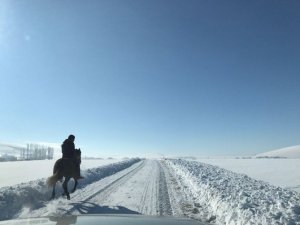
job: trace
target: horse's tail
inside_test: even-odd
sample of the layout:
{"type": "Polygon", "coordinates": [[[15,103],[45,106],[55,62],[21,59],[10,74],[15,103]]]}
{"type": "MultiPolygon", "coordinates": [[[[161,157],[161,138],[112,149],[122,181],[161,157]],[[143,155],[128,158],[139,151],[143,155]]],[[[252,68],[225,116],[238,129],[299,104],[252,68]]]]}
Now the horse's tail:
{"type": "Polygon", "coordinates": [[[59,171],[57,171],[57,172],[47,179],[47,184],[49,187],[53,187],[59,179],[59,171]]]}
{"type": "Polygon", "coordinates": [[[62,159],[58,159],[60,160],[57,160],[54,166],[53,171],[53,175],[47,179],[47,182],[46,182],[49,187],[53,187],[56,183],[56,182],[62,178],[61,174],[62,166],[62,159]]]}

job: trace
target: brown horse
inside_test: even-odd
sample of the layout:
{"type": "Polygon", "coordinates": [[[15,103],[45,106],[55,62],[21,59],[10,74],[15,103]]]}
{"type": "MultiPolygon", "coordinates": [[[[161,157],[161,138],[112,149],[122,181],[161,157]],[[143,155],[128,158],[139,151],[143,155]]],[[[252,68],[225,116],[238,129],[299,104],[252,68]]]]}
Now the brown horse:
{"type": "Polygon", "coordinates": [[[70,195],[68,191],[67,185],[69,181],[72,177],[75,181],[74,187],[71,193],[73,193],[76,189],[78,182],[77,180],[82,178],[80,175],[80,171],[79,166],[81,162],[81,153],[80,149],[76,149],[74,155],[73,159],[62,158],[57,160],[54,166],[53,172],[52,176],[48,178],[47,182],[48,186],[53,187],[53,189],[51,199],[54,199],[55,195],[55,188],[57,180],[62,182],[63,177],[65,177],[65,179],[63,183],[64,194],[66,195],[68,200],[70,200],[70,195]]]}

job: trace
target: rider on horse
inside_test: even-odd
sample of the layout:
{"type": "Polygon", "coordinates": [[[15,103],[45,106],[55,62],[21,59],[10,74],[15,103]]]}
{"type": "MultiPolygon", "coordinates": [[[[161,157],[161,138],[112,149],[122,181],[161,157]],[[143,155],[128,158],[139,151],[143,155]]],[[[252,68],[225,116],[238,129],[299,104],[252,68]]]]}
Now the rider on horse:
{"type": "Polygon", "coordinates": [[[85,178],[80,175],[81,152],[80,149],[75,149],[74,140],[75,140],[75,136],[73,135],[69,135],[68,139],[65,140],[62,145],[62,149],[63,157],[55,162],[53,169],[53,175],[48,178],[47,180],[47,184],[51,187],[53,188],[52,193],[51,199],[55,199],[55,190],[56,182],[59,181],[63,182],[63,184],[64,193],[67,197],[67,199],[70,199],[70,194],[68,190],[68,181],[72,178],[74,179],[75,183],[74,182],[74,187],[71,193],[73,193],[76,189],[78,183],[78,179],[80,179],[85,178]],[[64,182],[63,180],[65,177],[64,182]]]}
{"type": "MultiPolygon", "coordinates": [[[[65,140],[62,145],[62,158],[64,159],[68,159],[72,160],[74,159],[75,147],[74,140],[75,142],[75,136],[71,134],[72,135],[69,135],[68,139],[65,140]]],[[[80,174],[80,165],[78,162],[76,165],[76,169],[79,175],[79,178],[83,178],[80,174]]]]}

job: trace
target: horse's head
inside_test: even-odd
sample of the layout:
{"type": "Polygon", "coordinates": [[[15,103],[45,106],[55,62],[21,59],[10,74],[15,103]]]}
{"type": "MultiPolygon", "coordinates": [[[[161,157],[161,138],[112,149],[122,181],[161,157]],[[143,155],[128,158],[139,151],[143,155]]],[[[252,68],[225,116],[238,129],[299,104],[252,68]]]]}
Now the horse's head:
{"type": "Polygon", "coordinates": [[[75,161],[80,164],[81,162],[81,150],[79,149],[75,149],[74,156],[75,161]]]}

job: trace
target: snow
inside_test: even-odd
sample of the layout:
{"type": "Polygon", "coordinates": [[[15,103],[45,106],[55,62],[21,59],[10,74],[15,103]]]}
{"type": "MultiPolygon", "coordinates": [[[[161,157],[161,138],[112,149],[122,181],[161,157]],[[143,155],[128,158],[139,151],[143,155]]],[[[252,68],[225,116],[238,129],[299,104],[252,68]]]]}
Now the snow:
{"type": "MultiPolygon", "coordinates": [[[[46,160],[24,161],[0,162],[0,187],[9,186],[15,185],[19,183],[33,181],[31,180],[36,180],[42,178],[46,178],[52,175],[53,167],[56,160],[46,160]]],[[[117,162],[122,160],[118,159],[111,159],[109,160],[82,160],[81,169],[84,170],[117,162]]]]}
{"type": "Polygon", "coordinates": [[[292,158],[296,158],[300,159],[300,145],[296,145],[298,146],[293,146],[280,149],[275,150],[262,153],[255,155],[255,157],[277,157],[292,158]]]}
{"type": "Polygon", "coordinates": [[[272,159],[198,159],[198,161],[217,166],[238,173],[246,174],[252,178],[265,181],[271,184],[285,188],[291,189],[300,192],[300,173],[297,173],[300,167],[300,159],[276,159],[270,158],[272,159]]]}
{"type": "Polygon", "coordinates": [[[262,181],[258,181],[245,175],[239,174],[214,166],[199,162],[182,160],[168,160],[166,163],[172,168],[178,183],[183,184],[183,192],[187,195],[193,196],[194,205],[189,204],[190,208],[194,206],[199,206],[196,214],[189,213],[191,217],[201,217],[205,216],[210,222],[214,222],[218,224],[300,224],[300,195],[296,192],[291,191],[270,185],[262,181]],[[206,211],[205,214],[197,214],[203,207],[206,211]]]}
{"type": "MultiPolygon", "coordinates": [[[[97,181],[94,179],[84,181],[87,185],[76,191],[72,196],[70,201],[65,201],[65,199],[59,198],[42,207],[38,207],[35,211],[33,207],[24,207],[18,215],[19,218],[26,218],[28,215],[36,217],[47,216],[60,216],[66,214],[66,213],[74,215],[92,213],[112,213],[117,214],[122,213],[131,214],[162,215],[166,210],[164,204],[158,201],[164,193],[160,193],[159,189],[160,175],[159,177],[161,167],[157,161],[149,160],[137,161],[137,159],[135,164],[120,171],[97,181]]],[[[108,166],[107,172],[115,168],[112,166],[108,166]]],[[[99,168],[99,172],[103,171],[103,168],[99,168]]]]}
{"type": "MultiPolygon", "coordinates": [[[[0,188],[0,220],[19,218],[69,215],[90,214],[138,214],[163,216],[186,217],[213,224],[259,224],[263,225],[272,224],[300,224],[300,195],[296,192],[271,185],[265,182],[254,179],[242,174],[237,173],[211,165],[195,161],[167,159],[162,160],[152,159],[141,159],[135,158],[117,162],[113,162],[100,166],[93,160],[86,160],[88,164],[82,166],[82,173],[86,178],[79,181],[78,189],[71,195],[71,199],[67,200],[65,196],[61,195],[62,191],[61,182],[56,183],[56,198],[50,201],[51,191],[45,184],[49,171],[39,179],[33,180],[35,175],[30,172],[27,176],[30,181],[0,188]],[[96,164],[91,166],[92,162],[96,164]]],[[[44,170],[49,166],[45,164],[39,164],[38,170],[44,170]]],[[[24,162],[17,162],[20,166],[24,169],[24,162]]],[[[71,180],[69,184],[69,189],[75,183],[71,180]]],[[[1,169],[7,170],[5,166],[1,169]]]]}
{"type": "MultiPolygon", "coordinates": [[[[27,217],[33,215],[31,211],[38,208],[44,207],[49,200],[51,195],[51,190],[46,185],[46,178],[42,178],[37,180],[12,186],[0,188],[0,220],[9,219],[13,218],[18,217],[18,213],[23,212],[28,210],[28,214],[27,217]]],[[[85,175],[85,179],[80,180],[78,188],[82,188],[92,183],[94,183],[106,177],[110,177],[112,175],[129,167],[139,161],[139,159],[131,159],[99,167],[86,170],[81,173],[85,175]]],[[[62,193],[62,188],[60,183],[57,187],[58,192],[62,193]]],[[[69,186],[74,185],[72,182],[69,182],[69,186]]],[[[56,205],[57,208],[60,205],[56,205]]],[[[28,176],[32,175],[30,173],[28,176]]]]}

